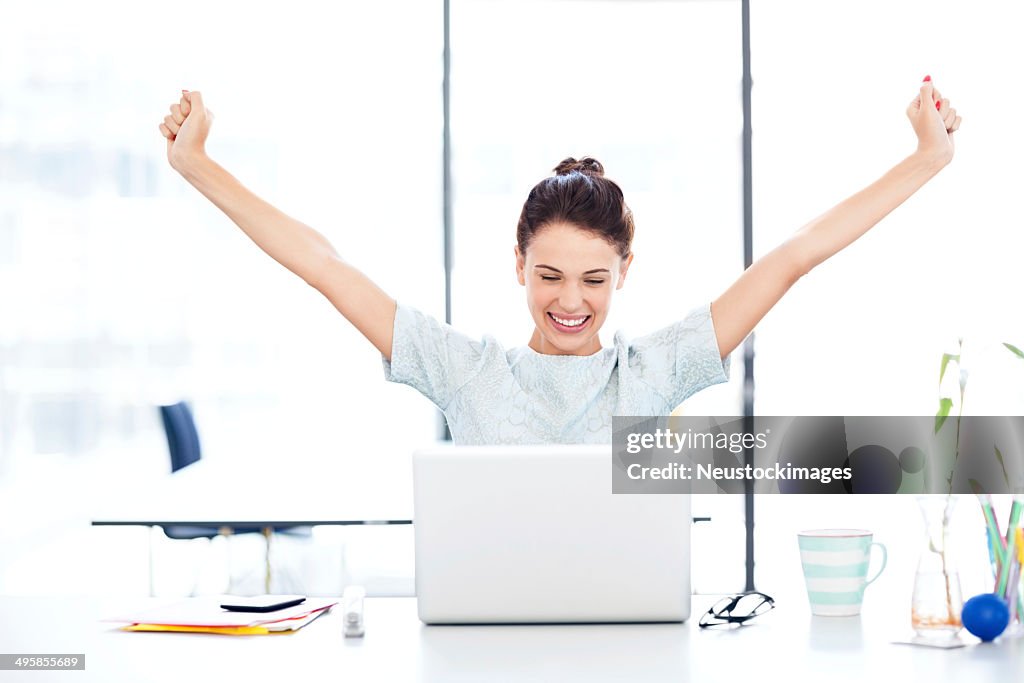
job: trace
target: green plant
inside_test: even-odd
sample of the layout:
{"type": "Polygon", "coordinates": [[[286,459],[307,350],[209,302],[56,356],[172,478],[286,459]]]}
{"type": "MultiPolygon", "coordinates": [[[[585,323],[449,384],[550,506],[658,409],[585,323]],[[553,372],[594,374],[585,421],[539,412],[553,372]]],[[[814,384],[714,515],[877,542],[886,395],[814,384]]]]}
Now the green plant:
{"type": "Polygon", "coordinates": [[[964,397],[968,375],[968,371],[960,367],[961,358],[963,347],[963,337],[958,339],[958,350],[956,354],[944,353],[941,360],[939,379],[939,407],[935,417],[934,433],[938,434],[948,418],[954,403],[952,396],[942,396],[942,383],[949,364],[953,363],[959,372],[959,395],[956,437],[954,443],[953,461],[947,481],[948,488],[947,492],[952,493],[952,482],[959,453],[960,425],[963,409],[964,397]]]}
{"type": "MultiPolygon", "coordinates": [[[[957,429],[954,445],[953,461],[947,480],[947,491],[951,493],[953,479],[960,448],[960,424],[963,412],[965,392],[968,376],[968,371],[960,367],[961,357],[963,349],[963,337],[958,339],[958,350],[956,354],[944,353],[940,364],[939,385],[940,397],[938,410],[936,414],[934,432],[938,433],[947,420],[954,404],[953,396],[942,396],[942,382],[948,367],[952,362],[959,371],[959,398],[957,419],[957,429]]],[[[994,444],[994,455],[1001,468],[1004,480],[1009,487],[1009,479],[1003,456],[998,446],[994,444]]],[[[1019,359],[1024,360],[1024,352],[1017,346],[1004,342],[1004,346],[1019,359]]],[[[977,480],[971,479],[969,483],[973,492],[977,494],[985,491],[977,480]]]]}

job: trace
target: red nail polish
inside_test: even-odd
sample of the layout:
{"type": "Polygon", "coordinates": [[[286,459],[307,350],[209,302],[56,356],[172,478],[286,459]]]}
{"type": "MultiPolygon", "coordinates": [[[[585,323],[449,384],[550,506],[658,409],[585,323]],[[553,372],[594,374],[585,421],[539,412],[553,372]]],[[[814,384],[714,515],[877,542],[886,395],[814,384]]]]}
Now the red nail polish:
{"type": "Polygon", "coordinates": [[[936,109],[939,110],[941,105],[941,102],[937,101],[938,102],[935,102],[936,109]]]}
{"type": "Polygon", "coordinates": [[[931,76],[930,75],[926,75],[923,80],[923,82],[928,82],[931,80],[931,76]]]}

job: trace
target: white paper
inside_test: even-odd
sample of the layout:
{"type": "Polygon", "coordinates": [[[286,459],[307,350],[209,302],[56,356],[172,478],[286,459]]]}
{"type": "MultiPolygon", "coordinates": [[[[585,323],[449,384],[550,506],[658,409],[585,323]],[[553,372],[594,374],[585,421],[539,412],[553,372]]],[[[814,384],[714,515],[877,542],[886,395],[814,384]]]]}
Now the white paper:
{"type": "Polygon", "coordinates": [[[302,616],[337,603],[337,599],[324,598],[310,599],[296,606],[268,613],[255,613],[233,612],[222,609],[220,605],[240,598],[236,596],[221,595],[192,598],[183,601],[117,617],[104,619],[101,621],[186,626],[228,626],[239,627],[264,625],[295,617],[302,616]]]}

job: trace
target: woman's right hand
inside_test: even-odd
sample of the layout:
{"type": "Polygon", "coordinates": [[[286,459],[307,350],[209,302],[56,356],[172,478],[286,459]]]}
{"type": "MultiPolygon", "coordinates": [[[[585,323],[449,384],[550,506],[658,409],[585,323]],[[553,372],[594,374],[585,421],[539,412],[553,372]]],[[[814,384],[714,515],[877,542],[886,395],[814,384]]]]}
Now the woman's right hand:
{"type": "Polygon", "coordinates": [[[205,155],[205,144],[213,119],[213,113],[205,108],[200,91],[192,92],[183,90],[180,101],[170,106],[170,113],[158,127],[167,140],[167,157],[172,168],[181,172],[190,161],[205,155]]]}

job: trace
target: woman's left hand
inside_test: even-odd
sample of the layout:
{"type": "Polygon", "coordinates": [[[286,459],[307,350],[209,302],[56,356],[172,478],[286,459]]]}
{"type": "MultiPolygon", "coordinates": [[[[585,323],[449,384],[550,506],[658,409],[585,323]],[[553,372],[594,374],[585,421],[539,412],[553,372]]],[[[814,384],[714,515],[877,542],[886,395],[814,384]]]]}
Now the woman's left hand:
{"type": "Polygon", "coordinates": [[[907,108],[907,113],[918,139],[918,153],[945,165],[952,160],[954,152],[953,134],[958,128],[961,122],[961,118],[950,104],[949,100],[944,98],[934,86],[929,76],[926,76],[919,93],[907,108]]]}

